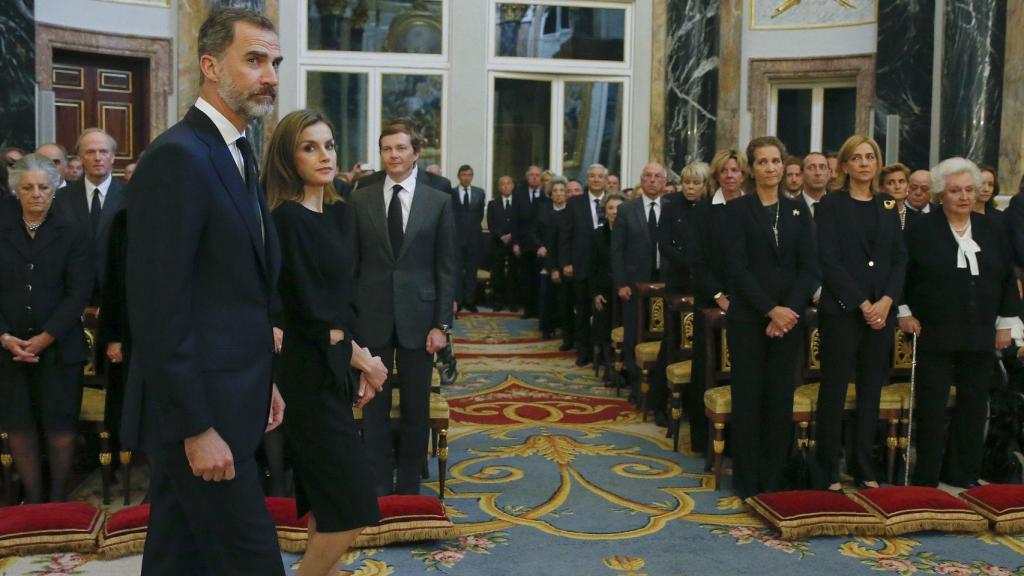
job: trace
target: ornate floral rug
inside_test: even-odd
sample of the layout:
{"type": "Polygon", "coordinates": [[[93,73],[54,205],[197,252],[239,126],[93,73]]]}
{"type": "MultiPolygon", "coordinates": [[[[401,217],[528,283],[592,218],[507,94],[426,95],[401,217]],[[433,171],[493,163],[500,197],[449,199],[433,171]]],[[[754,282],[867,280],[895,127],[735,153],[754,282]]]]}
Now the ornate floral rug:
{"type": "MultiPolygon", "coordinates": [[[[456,338],[460,379],[443,390],[452,407],[453,426],[449,436],[449,472],[445,502],[462,535],[449,541],[353,551],[343,561],[343,574],[369,576],[420,574],[482,575],[679,576],[737,574],[877,574],[1024,575],[1024,536],[961,536],[927,533],[897,538],[822,538],[788,543],[763,526],[729,490],[715,491],[700,458],[673,452],[663,430],[642,422],[628,404],[599,382],[591,369],[574,367],[572,356],[557,352],[557,341],[541,341],[533,323],[503,314],[468,315],[458,320],[456,338]]],[[[75,553],[0,560],[0,575],[47,575],[139,574],[139,556],[106,563],[75,553]]],[[[283,554],[285,566],[294,571],[302,560],[298,555],[283,554]]],[[[424,493],[437,493],[436,477],[424,483],[424,493]]]]}

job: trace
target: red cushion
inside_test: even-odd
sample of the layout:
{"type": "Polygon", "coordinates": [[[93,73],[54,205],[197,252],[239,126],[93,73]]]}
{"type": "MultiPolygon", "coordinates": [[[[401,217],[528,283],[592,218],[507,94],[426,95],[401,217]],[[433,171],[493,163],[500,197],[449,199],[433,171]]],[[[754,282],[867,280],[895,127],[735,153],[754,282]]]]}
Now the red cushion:
{"type": "Polygon", "coordinates": [[[107,520],[100,535],[99,546],[97,552],[100,557],[108,560],[139,553],[143,551],[147,534],[150,509],[150,505],[144,504],[125,508],[113,513],[107,520]]]}
{"type": "Polygon", "coordinates": [[[994,531],[1000,533],[1011,533],[1024,532],[1024,485],[1014,484],[989,484],[968,490],[960,494],[960,497],[991,522],[994,531]]]}
{"type": "Polygon", "coordinates": [[[952,532],[978,532],[986,530],[988,522],[963,501],[948,493],[937,488],[913,486],[898,486],[863,490],[853,496],[868,509],[883,518],[886,526],[886,535],[897,535],[919,531],[936,530],[952,532]]]}
{"type": "Polygon", "coordinates": [[[801,490],[761,494],[747,499],[747,503],[771,525],[779,531],[784,539],[797,539],[820,535],[837,536],[854,535],[865,536],[880,535],[884,533],[884,525],[879,518],[843,494],[825,491],[801,490]]]}
{"type": "Polygon", "coordinates": [[[79,502],[34,504],[0,508],[0,557],[4,556],[56,552],[93,552],[96,548],[96,539],[104,518],[102,512],[94,506],[79,502]]]}

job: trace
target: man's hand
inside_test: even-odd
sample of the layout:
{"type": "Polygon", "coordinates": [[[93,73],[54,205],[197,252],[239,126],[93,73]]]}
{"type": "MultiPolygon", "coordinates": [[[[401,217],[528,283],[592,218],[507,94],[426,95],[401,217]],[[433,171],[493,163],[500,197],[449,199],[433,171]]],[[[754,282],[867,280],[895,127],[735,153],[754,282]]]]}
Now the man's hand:
{"type": "Polygon", "coordinates": [[[920,335],[922,328],[920,323],[914,316],[907,316],[898,318],[899,328],[902,332],[916,335],[920,335]]]}
{"type": "Polygon", "coordinates": [[[598,294],[594,298],[593,305],[595,310],[602,311],[606,302],[606,300],[603,295],[598,294]]]}
{"type": "Polygon", "coordinates": [[[629,286],[625,286],[618,289],[617,294],[620,299],[625,301],[629,301],[631,297],[631,289],[629,286]]]}
{"type": "Polygon", "coordinates": [[[426,351],[430,354],[434,354],[447,346],[447,339],[443,331],[438,328],[429,330],[426,341],[426,351]]]}
{"type": "Polygon", "coordinates": [[[194,475],[208,481],[218,482],[224,480],[234,480],[235,472],[232,453],[230,448],[212,427],[199,434],[185,439],[184,446],[187,459],[194,475]]]}
{"type": "Polygon", "coordinates": [[[25,351],[35,356],[37,356],[55,341],[53,337],[46,332],[43,332],[34,336],[28,340],[28,344],[25,348],[25,351]]]}
{"type": "Polygon", "coordinates": [[[275,382],[272,386],[272,393],[270,411],[268,418],[268,424],[264,432],[270,432],[279,426],[283,421],[285,409],[285,403],[275,382]]]}
{"type": "Polygon", "coordinates": [[[730,305],[729,296],[723,295],[718,297],[715,301],[719,308],[723,311],[727,311],[730,305]]]}
{"type": "Polygon", "coordinates": [[[274,347],[275,353],[279,354],[281,352],[283,344],[283,339],[284,335],[283,330],[277,327],[273,327],[272,331],[273,333],[274,347]]]}
{"type": "Polygon", "coordinates": [[[520,245],[517,244],[513,245],[513,252],[516,257],[520,257],[521,255],[521,250],[520,245]]]}
{"type": "Polygon", "coordinates": [[[27,352],[26,349],[30,343],[15,337],[9,334],[4,334],[0,341],[5,349],[12,354],[14,362],[38,363],[39,359],[37,355],[27,352]]]}
{"type": "Polygon", "coordinates": [[[373,399],[378,391],[367,379],[366,373],[365,372],[360,375],[360,381],[356,400],[355,398],[354,406],[361,409],[373,399]]]}
{"type": "Polygon", "coordinates": [[[1011,331],[1008,327],[1007,329],[1000,329],[996,330],[995,349],[998,350],[1003,350],[1010,346],[1012,340],[1011,335],[1011,331]]]}
{"type": "Polygon", "coordinates": [[[111,363],[119,363],[123,362],[122,342],[111,342],[107,344],[106,355],[111,363]]]}
{"type": "Polygon", "coordinates": [[[373,356],[370,361],[368,369],[362,371],[362,376],[376,392],[381,392],[388,376],[388,372],[387,368],[379,356],[373,356]]]}
{"type": "Polygon", "coordinates": [[[572,278],[573,276],[573,267],[572,265],[568,265],[563,267],[563,274],[565,278],[572,278]]]}
{"type": "Polygon", "coordinates": [[[784,334],[795,327],[799,319],[799,315],[788,307],[780,306],[776,306],[769,311],[768,315],[771,320],[776,326],[784,334]]]}

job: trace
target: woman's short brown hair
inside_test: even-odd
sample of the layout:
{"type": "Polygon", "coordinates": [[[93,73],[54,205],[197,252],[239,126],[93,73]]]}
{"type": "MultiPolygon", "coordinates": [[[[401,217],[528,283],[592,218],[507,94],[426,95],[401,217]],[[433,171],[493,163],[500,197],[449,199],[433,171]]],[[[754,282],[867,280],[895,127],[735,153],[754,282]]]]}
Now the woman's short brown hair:
{"type": "MultiPolygon", "coordinates": [[[[272,210],[288,200],[302,201],[304,195],[305,185],[299,175],[294,161],[295,149],[301,134],[308,127],[323,123],[334,133],[334,128],[330,121],[321,113],[313,110],[305,109],[289,113],[277,124],[265,155],[261,179],[267,197],[268,207],[272,210]]],[[[331,204],[341,200],[331,183],[324,186],[324,204],[331,204]]]]}

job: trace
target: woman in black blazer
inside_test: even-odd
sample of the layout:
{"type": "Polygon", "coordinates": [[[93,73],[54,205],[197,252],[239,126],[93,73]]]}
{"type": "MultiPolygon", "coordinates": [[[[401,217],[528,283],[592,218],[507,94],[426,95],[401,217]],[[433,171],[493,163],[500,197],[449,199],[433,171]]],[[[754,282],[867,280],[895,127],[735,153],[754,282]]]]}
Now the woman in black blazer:
{"type": "Polygon", "coordinates": [[[881,169],[878,180],[880,190],[891,196],[895,203],[895,210],[897,214],[901,229],[905,232],[916,219],[924,215],[916,210],[908,210],[906,204],[909,188],[909,179],[911,171],[906,165],[897,162],[885,166],[881,169]]]}
{"type": "Polygon", "coordinates": [[[787,198],[779,192],[786,152],[783,143],[773,136],[751,140],[747,150],[756,191],[731,203],[729,209],[734,239],[730,245],[728,264],[732,297],[728,312],[728,335],[732,367],[732,438],[735,488],[741,497],[782,489],[784,468],[791,440],[793,395],[802,333],[798,328],[799,320],[819,282],[818,264],[813,225],[805,203],[787,198]]]}
{"type": "Polygon", "coordinates": [[[982,180],[977,166],[964,158],[949,158],[932,169],[932,193],[941,200],[941,208],[926,215],[911,229],[907,240],[908,260],[905,294],[906,307],[900,306],[900,330],[919,335],[915,399],[917,461],[912,478],[915,485],[935,486],[940,480],[959,487],[975,486],[979,477],[994,349],[998,351],[1010,345],[1010,318],[1019,315],[1019,299],[1008,238],[988,217],[971,212],[982,180]],[[957,386],[955,406],[947,440],[945,414],[951,385],[957,386]]]}
{"type": "Polygon", "coordinates": [[[607,223],[599,227],[595,232],[593,245],[591,295],[593,302],[592,332],[595,345],[600,346],[602,358],[605,364],[605,379],[607,385],[616,382],[612,377],[611,331],[612,327],[613,280],[611,271],[610,254],[611,235],[617,219],[617,212],[626,197],[619,193],[607,193],[603,199],[602,206],[607,223]]]}
{"type": "Polygon", "coordinates": [[[44,156],[32,154],[24,157],[11,168],[8,182],[17,195],[21,209],[4,211],[0,224],[0,329],[0,342],[5,350],[0,357],[0,429],[9,434],[13,456],[24,488],[26,502],[43,502],[43,493],[37,433],[39,426],[45,432],[50,472],[49,501],[63,501],[72,462],[75,430],[81,403],[83,369],[88,353],[81,318],[92,292],[93,271],[87,231],[49,210],[60,178],[52,161],[44,156]]]}
{"type": "Polygon", "coordinates": [[[890,351],[896,322],[896,307],[902,292],[907,260],[895,199],[884,193],[875,193],[881,155],[877,143],[865,136],[854,135],[845,142],[838,154],[840,190],[826,195],[817,208],[815,216],[823,284],[819,308],[822,374],[817,403],[817,440],[815,485],[834,491],[841,491],[839,480],[839,453],[843,409],[848,382],[856,375],[856,412],[853,449],[847,456],[847,464],[859,486],[878,488],[871,454],[877,423],[881,389],[888,376],[890,351]]]}

